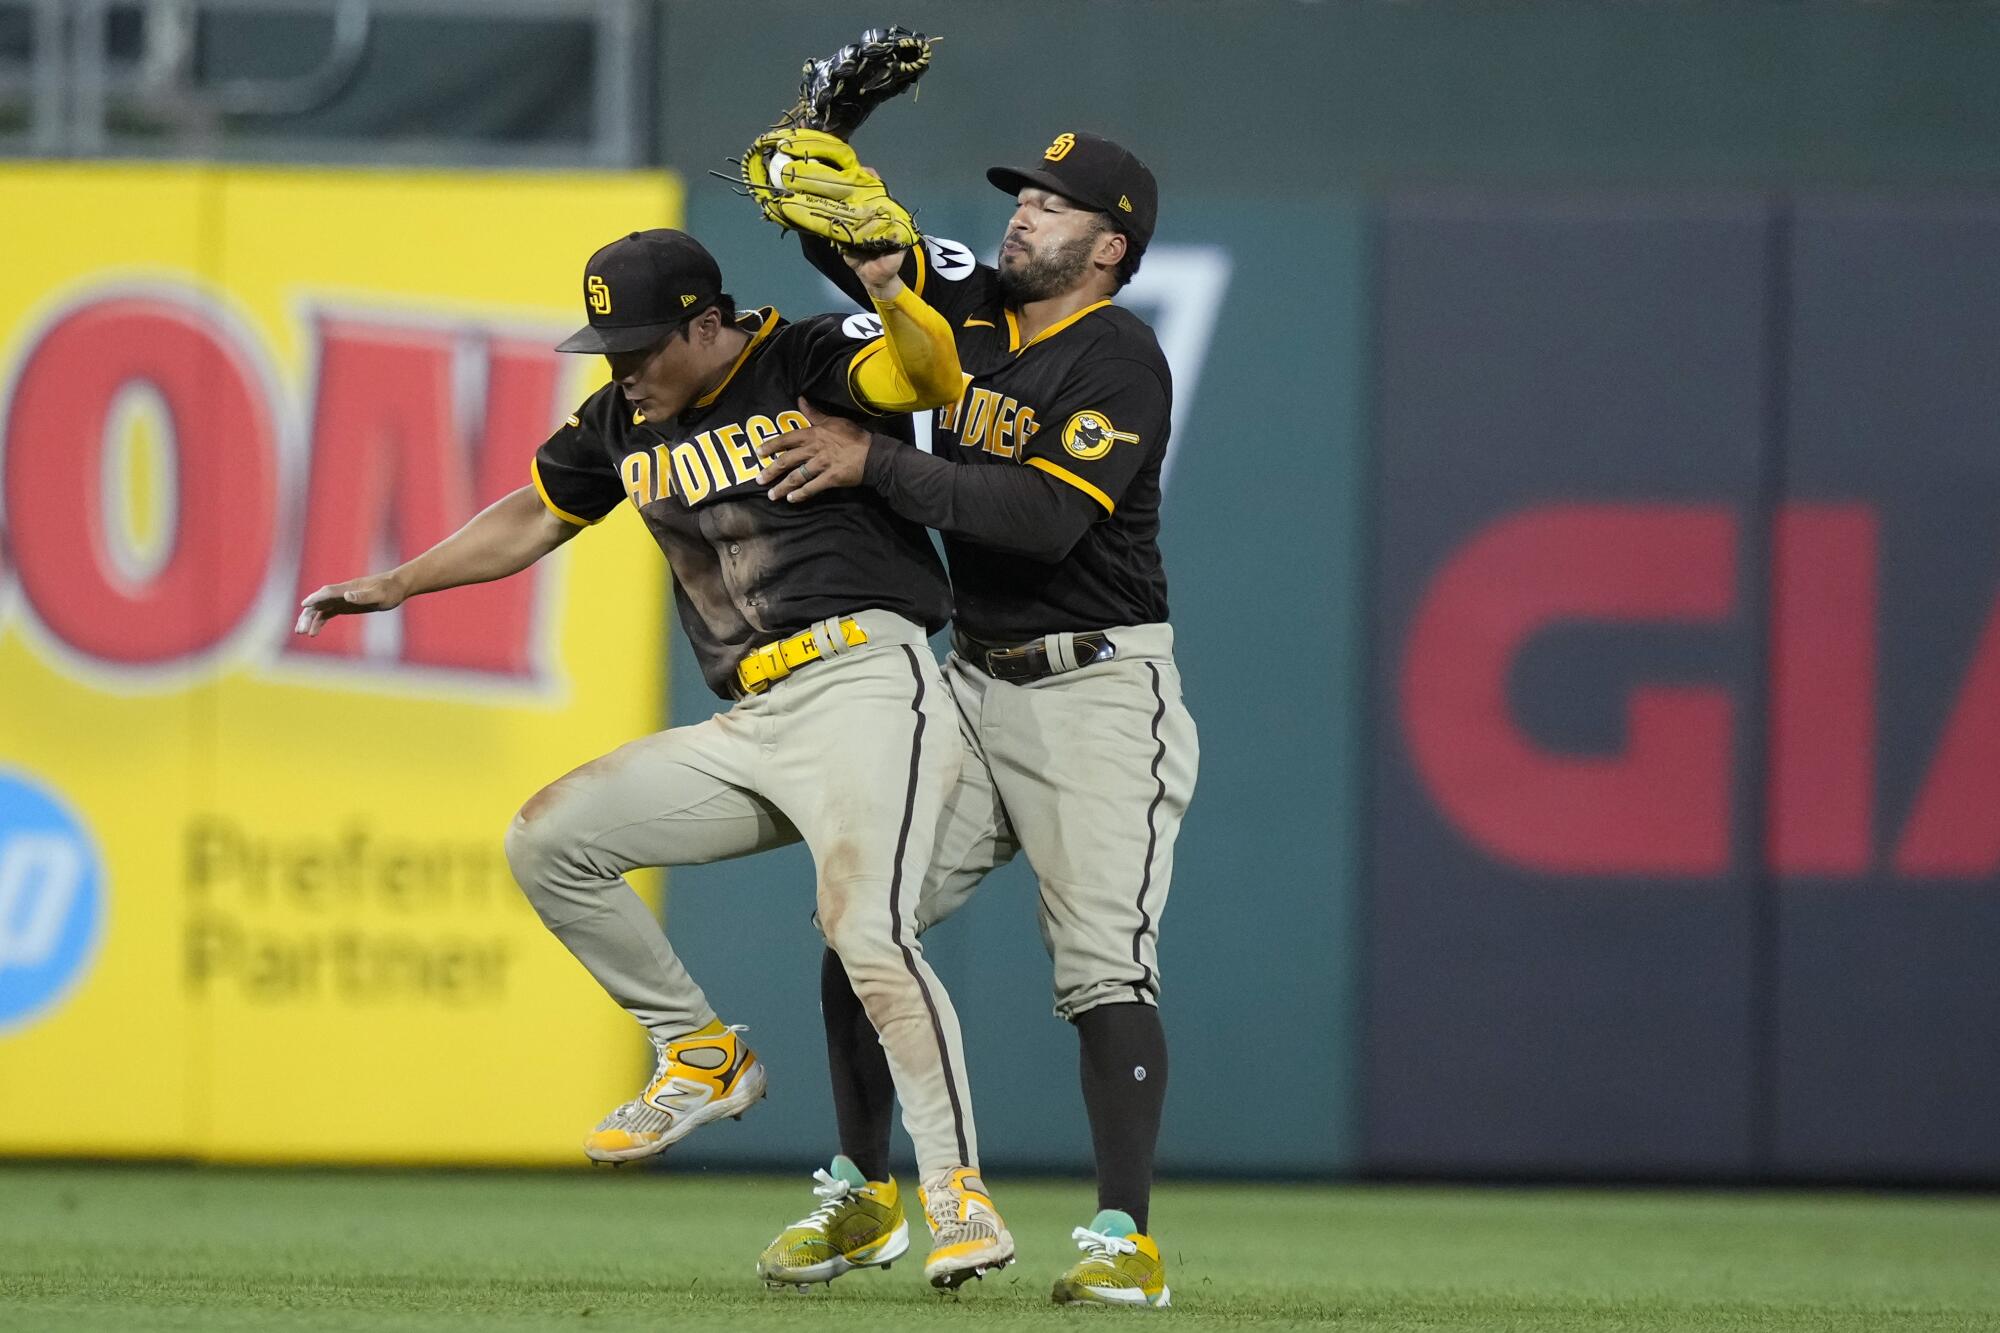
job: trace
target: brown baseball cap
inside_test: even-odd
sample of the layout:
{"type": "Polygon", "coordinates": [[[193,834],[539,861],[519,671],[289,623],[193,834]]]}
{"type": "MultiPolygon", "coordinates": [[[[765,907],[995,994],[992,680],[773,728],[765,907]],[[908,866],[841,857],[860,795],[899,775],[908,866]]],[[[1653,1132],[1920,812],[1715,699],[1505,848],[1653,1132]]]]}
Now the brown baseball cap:
{"type": "Polygon", "coordinates": [[[1085,132],[1066,131],[1056,136],[1035,166],[1023,168],[993,167],[986,172],[989,182],[1012,196],[1029,187],[1049,190],[1093,210],[1105,212],[1138,252],[1143,252],[1151,240],[1157,216],[1157,184],[1151,171],[1129,151],[1109,139],[1085,132]]]}
{"type": "Polygon", "coordinates": [[[603,354],[642,350],[706,310],[722,292],[719,266],[703,245],[692,236],[677,230],[661,228],[631,233],[595,251],[585,267],[584,294],[588,324],[556,347],[558,351],[603,354]]]}

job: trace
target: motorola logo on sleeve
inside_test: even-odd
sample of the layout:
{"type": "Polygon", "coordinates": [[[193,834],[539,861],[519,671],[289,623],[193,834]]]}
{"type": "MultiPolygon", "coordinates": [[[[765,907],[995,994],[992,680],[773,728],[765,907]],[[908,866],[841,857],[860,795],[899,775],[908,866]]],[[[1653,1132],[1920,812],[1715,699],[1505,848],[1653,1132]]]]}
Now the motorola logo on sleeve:
{"type": "Polygon", "coordinates": [[[926,236],[923,242],[933,269],[940,278],[949,281],[958,281],[969,275],[976,266],[976,261],[970,249],[960,242],[943,238],[926,236]]]}
{"type": "Polygon", "coordinates": [[[47,789],[21,773],[0,770],[0,1035],[27,1026],[61,1001],[82,978],[96,952],[104,917],[103,878],[98,850],[81,820],[47,789]]]}

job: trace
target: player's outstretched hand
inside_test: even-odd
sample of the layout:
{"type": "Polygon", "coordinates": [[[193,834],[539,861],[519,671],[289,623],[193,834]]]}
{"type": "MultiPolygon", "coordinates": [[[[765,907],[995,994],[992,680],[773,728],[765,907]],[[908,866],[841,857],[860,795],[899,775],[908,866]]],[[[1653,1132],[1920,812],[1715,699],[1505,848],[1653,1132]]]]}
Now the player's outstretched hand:
{"type": "Polygon", "coordinates": [[[379,574],[323,587],[304,598],[293,632],[315,637],[327,620],[337,616],[390,610],[401,604],[406,596],[391,575],[379,574]]]}
{"type": "Polygon", "coordinates": [[[759,450],[764,465],[757,480],[768,487],[770,499],[798,503],[826,490],[862,484],[870,442],[869,432],[858,423],[821,413],[804,398],[798,400],[799,409],[811,424],[807,429],[789,431],[765,440],[759,450]]]}

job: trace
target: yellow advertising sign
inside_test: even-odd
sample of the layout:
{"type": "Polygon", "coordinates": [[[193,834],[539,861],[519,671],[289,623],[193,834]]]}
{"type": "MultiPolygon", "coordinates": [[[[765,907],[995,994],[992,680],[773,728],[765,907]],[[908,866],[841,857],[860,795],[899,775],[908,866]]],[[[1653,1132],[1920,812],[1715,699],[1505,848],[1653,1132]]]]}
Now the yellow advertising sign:
{"type": "Polygon", "coordinates": [[[302,593],[412,556],[527,479],[532,450],[602,376],[602,363],[550,350],[582,317],[578,274],[609,236],[678,219],[679,190],[663,177],[334,172],[91,165],[0,168],[8,263],[0,276],[0,970],[0,1152],[185,1155],[227,1160],[576,1161],[581,1133],[632,1089],[644,1047],[638,1031],[541,925],[513,883],[500,849],[508,818],[539,785],[661,723],[665,566],[637,520],[615,517],[515,579],[427,596],[390,615],[342,619],[310,641],[289,632],[302,593]]]}

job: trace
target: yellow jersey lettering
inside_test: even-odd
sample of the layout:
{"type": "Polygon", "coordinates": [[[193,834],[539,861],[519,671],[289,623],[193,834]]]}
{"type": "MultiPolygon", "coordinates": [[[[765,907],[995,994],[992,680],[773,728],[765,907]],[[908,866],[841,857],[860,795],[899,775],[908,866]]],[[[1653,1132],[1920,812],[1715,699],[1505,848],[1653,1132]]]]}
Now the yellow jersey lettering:
{"type": "Polygon", "coordinates": [[[960,445],[970,448],[980,448],[1000,397],[992,390],[977,387],[973,391],[967,410],[967,418],[960,436],[960,445]]]}
{"type": "Polygon", "coordinates": [[[630,499],[635,506],[643,507],[655,498],[650,455],[643,451],[638,451],[627,455],[621,462],[620,470],[622,481],[630,499]]]}
{"type": "Polygon", "coordinates": [[[780,432],[809,429],[811,423],[807,417],[797,410],[788,409],[780,413],[777,418],[777,424],[780,432]]]}
{"type": "Polygon", "coordinates": [[[653,446],[657,494],[655,498],[666,498],[674,493],[672,464],[670,447],[664,443],[653,446]]]}
{"type": "Polygon", "coordinates": [[[698,504],[708,496],[711,490],[711,480],[698,447],[693,442],[683,442],[673,447],[672,454],[675,475],[679,483],[681,496],[689,506],[698,504]]]}
{"type": "Polygon", "coordinates": [[[725,489],[729,486],[728,471],[716,446],[715,431],[704,431],[694,439],[699,447],[706,462],[713,490],[725,489]]]}
{"type": "Polygon", "coordinates": [[[1032,407],[1022,405],[1015,420],[1015,445],[1017,454],[1025,446],[1039,428],[1032,407]]]}
{"type": "Polygon", "coordinates": [[[1000,457],[1013,458],[1018,450],[1015,445],[1009,443],[1009,437],[1015,426],[1015,416],[1019,406],[1014,399],[1008,397],[1003,399],[994,415],[993,431],[985,446],[986,451],[1000,457]]]}
{"type": "Polygon", "coordinates": [[[780,433],[780,428],[770,417],[761,414],[750,417],[744,425],[753,448],[760,447],[763,442],[780,433]]]}
{"type": "Polygon", "coordinates": [[[754,481],[761,468],[745,437],[745,428],[741,425],[732,423],[718,429],[716,433],[717,442],[728,461],[735,484],[742,484],[754,481]]]}

